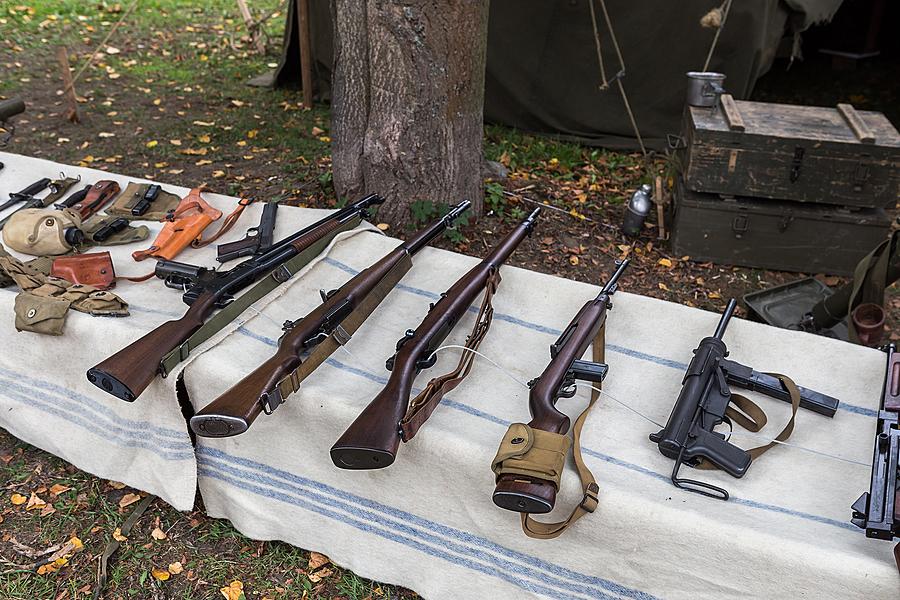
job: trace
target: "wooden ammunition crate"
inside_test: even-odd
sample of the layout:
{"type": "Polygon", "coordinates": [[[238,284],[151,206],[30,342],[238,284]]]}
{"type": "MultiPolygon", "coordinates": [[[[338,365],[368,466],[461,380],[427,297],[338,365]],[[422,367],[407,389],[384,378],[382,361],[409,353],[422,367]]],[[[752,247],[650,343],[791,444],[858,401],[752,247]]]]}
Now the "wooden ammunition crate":
{"type": "Polygon", "coordinates": [[[685,115],[685,146],[681,152],[684,180],[690,190],[701,192],[872,208],[893,208],[900,197],[900,134],[882,113],[857,110],[848,104],[840,104],[835,108],[738,101],[724,94],[717,108],[687,107],[685,115]]]}
{"type": "Polygon", "coordinates": [[[688,255],[692,260],[779,270],[840,275],[851,275],[858,261],[886,238],[892,221],[884,209],[838,207],[797,202],[708,194],[689,190],[679,181],[674,194],[671,241],[674,252],[679,256],[688,255]]]}

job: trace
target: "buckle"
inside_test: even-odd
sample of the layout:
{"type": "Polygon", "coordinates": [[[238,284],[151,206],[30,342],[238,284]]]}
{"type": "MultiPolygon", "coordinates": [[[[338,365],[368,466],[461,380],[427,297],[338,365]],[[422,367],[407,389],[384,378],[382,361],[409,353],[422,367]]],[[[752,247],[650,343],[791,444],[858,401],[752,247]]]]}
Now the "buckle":
{"type": "Polygon", "coordinates": [[[595,511],[598,505],[598,499],[597,495],[599,492],[599,487],[595,482],[590,484],[585,491],[583,498],[579,506],[581,508],[587,512],[592,513],[595,511]]]}
{"type": "Polygon", "coordinates": [[[284,403],[284,398],[282,397],[280,389],[276,387],[274,390],[264,393],[260,398],[260,402],[266,415],[271,415],[277,407],[284,403]]]}
{"type": "Polygon", "coordinates": [[[340,324],[332,332],[332,336],[338,344],[342,346],[346,345],[351,339],[351,334],[346,331],[340,324]]]}
{"type": "Polygon", "coordinates": [[[272,276],[277,282],[281,283],[285,282],[291,278],[292,274],[285,264],[283,264],[272,272],[272,276]]]}

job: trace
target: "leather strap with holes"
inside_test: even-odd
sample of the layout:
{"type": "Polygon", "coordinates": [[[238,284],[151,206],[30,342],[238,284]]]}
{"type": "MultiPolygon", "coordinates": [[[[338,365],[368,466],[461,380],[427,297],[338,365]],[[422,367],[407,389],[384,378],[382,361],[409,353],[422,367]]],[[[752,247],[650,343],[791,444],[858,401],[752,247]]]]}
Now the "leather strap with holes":
{"type": "Polygon", "coordinates": [[[227,233],[236,223],[245,208],[255,201],[250,198],[241,198],[238,203],[237,207],[226,217],[218,231],[207,239],[197,238],[191,242],[192,247],[197,248],[203,247],[217,240],[223,235],[227,233]]]}

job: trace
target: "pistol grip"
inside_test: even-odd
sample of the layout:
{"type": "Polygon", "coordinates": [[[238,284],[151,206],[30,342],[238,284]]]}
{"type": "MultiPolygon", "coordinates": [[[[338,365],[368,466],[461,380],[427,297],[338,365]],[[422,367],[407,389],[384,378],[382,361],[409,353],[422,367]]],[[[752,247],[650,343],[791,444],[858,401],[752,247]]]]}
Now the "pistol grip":
{"type": "Polygon", "coordinates": [[[700,458],[705,458],[732,476],[739,478],[745,474],[752,460],[748,452],[722,439],[719,434],[696,427],[692,432],[692,441],[688,442],[684,455],[686,459],[692,460],[700,458]]]}

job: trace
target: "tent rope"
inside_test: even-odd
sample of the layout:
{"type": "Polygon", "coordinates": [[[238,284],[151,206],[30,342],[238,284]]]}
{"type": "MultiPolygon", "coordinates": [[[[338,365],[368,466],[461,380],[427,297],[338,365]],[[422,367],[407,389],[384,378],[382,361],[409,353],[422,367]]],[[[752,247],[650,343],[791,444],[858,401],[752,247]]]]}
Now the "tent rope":
{"type": "MultiPolygon", "coordinates": [[[[615,50],[621,71],[614,77],[623,100],[629,119],[644,157],[649,155],[645,146],[632,109],[622,82],[626,69],[622,53],[615,34],[605,0],[599,0],[611,41],[615,50]]],[[[609,82],[607,78],[601,49],[601,45],[594,4],[594,0],[588,0],[592,19],[594,35],[602,81],[599,89],[604,90],[608,88],[609,82]]]]}
{"type": "Polygon", "coordinates": [[[732,0],[725,0],[719,9],[722,14],[721,21],[716,29],[716,32],[713,39],[703,67],[702,71],[706,72],[708,70],[713,54],[718,42],[721,32],[724,27],[732,4],[732,0]]]}

